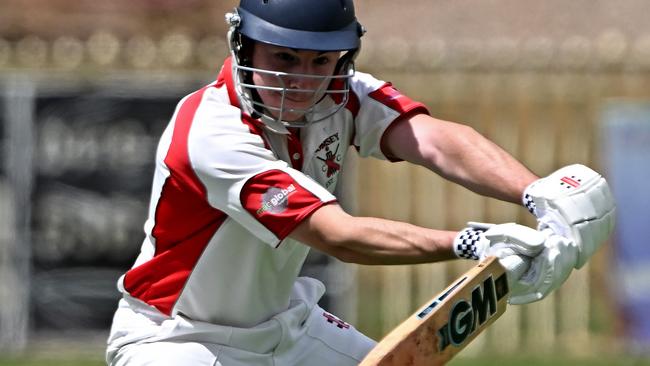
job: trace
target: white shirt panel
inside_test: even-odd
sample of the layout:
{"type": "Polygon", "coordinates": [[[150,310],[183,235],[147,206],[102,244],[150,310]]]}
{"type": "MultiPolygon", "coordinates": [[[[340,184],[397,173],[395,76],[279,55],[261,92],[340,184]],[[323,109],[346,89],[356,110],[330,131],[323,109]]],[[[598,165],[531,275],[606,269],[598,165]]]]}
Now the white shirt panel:
{"type": "Polygon", "coordinates": [[[309,247],[291,240],[286,240],[276,249],[262,244],[243,227],[231,219],[227,219],[222,225],[207,247],[199,260],[174,308],[176,312],[184,314],[190,318],[212,323],[243,327],[253,326],[288,308],[294,281],[309,251],[309,247]]]}

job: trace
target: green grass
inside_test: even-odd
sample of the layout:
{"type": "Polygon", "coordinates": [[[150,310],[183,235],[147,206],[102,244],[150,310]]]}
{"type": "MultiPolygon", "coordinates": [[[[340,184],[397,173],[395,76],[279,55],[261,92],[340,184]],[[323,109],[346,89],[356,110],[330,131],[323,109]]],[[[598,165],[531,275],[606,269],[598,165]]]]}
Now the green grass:
{"type": "Polygon", "coordinates": [[[83,343],[79,341],[73,343],[69,342],[53,342],[45,344],[42,342],[37,346],[33,346],[19,354],[0,354],[0,366],[101,366],[105,366],[103,345],[95,342],[90,337],[87,342],[83,343]]]}
{"type": "Polygon", "coordinates": [[[0,366],[73,366],[106,366],[105,362],[101,358],[91,359],[68,358],[62,357],[58,357],[54,359],[48,358],[32,357],[26,356],[28,357],[12,358],[0,358],[0,366]]]}
{"type": "Polygon", "coordinates": [[[449,366],[650,366],[650,358],[618,357],[582,358],[578,359],[566,358],[556,358],[552,357],[546,358],[532,357],[528,358],[524,357],[509,357],[505,358],[499,357],[487,357],[483,359],[477,358],[457,358],[448,363],[449,366]]]}

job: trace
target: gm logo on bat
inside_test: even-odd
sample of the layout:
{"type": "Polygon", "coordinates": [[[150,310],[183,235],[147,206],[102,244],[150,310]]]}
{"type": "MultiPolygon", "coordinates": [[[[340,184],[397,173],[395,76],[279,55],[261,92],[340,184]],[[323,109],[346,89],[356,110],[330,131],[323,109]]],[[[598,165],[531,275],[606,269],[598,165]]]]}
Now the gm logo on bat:
{"type": "MultiPolygon", "coordinates": [[[[451,309],[449,315],[448,322],[441,327],[438,331],[439,341],[438,350],[441,352],[450,345],[460,346],[473,334],[475,330],[483,325],[497,313],[497,304],[500,299],[507,295],[509,291],[505,273],[495,281],[491,274],[480,284],[473,289],[471,293],[471,299],[461,299],[454,304],[451,309]]],[[[447,291],[441,295],[417,316],[422,318],[432,311],[434,307],[441,303],[445,298],[468,278],[465,277],[460,279],[447,291]]]]}

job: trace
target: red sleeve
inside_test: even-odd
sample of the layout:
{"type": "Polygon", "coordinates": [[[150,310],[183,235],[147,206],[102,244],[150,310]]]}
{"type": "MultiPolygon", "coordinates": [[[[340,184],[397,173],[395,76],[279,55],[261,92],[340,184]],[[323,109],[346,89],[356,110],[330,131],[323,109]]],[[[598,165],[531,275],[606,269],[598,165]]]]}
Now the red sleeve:
{"type": "Polygon", "coordinates": [[[300,222],[320,207],[332,201],[324,201],[302,186],[288,174],[280,170],[270,170],[259,174],[249,179],[244,185],[241,191],[240,198],[243,207],[261,223],[281,240],[285,238],[300,222]]]}

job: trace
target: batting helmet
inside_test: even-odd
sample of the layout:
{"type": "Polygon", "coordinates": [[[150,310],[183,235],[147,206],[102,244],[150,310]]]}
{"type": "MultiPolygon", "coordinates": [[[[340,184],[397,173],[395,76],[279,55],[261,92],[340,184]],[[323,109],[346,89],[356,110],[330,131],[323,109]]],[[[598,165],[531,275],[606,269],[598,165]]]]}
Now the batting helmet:
{"type": "Polygon", "coordinates": [[[242,0],[238,8],[238,12],[241,19],[240,32],[249,38],[261,42],[296,49],[323,51],[336,51],[356,49],[360,44],[360,37],[363,33],[361,25],[357,21],[352,0],[242,0]]]}
{"type": "MultiPolygon", "coordinates": [[[[354,75],[354,60],[360,48],[360,39],[365,31],[356,18],[352,0],[241,0],[239,6],[233,12],[226,14],[226,20],[230,27],[228,38],[233,61],[233,68],[238,93],[243,103],[249,105],[261,116],[282,122],[285,126],[302,127],[309,123],[325,119],[338,111],[348,101],[349,87],[349,79],[354,75]],[[283,85],[282,78],[288,76],[317,77],[312,75],[300,75],[284,73],[273,70],[263,70],[250,67],[249,53],[244,50],[250,40],[263,43],[300,50],[323,51],[348,51],[339,59],[334,76],[317,76],[323,79],[326,89],[310,108],[299,110],[264,105],[255,91],[261,87],[253,85],[250,76],[253,71],[277,76],[280,85],[283,85]],[[326,113],[318,111],[317,104],[323,100],[324,96],[338,94],[333,108],[326,113]],[[296,112],[306,115],[304,121],[285,121],[281,118],[287,111],[296,112]]],[[[287,88],[281,86],[278,91],[286,93],[287,88]]],[[[316,90],[302,90],[313,94],[316,90]]]]}

